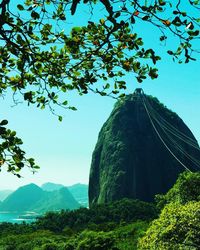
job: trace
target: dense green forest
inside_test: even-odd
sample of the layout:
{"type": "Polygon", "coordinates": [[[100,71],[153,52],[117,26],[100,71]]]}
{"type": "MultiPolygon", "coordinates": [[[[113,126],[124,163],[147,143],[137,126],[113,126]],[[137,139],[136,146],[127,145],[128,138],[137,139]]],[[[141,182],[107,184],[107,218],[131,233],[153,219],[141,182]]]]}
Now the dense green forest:
{"type": "Polygon", "coordinates": [[[95,205],[89,209],[83,208],[71,211],[49,212],[44,216],[37,219],[34,223],[28,224],[24,223],[20,224],[0,223],[0,249],[11,250],[52,250],[56,249],[63,250],[81,250],[88,249],[93,250],[119,249],[123,250],[146,249],[200,249],[200,177],[200,173],[183,172],[179,177],[175,185],[164,195],[156,195],[154,203],[148,203],[137,200],[124,199],[107,204],[95,205]]]}

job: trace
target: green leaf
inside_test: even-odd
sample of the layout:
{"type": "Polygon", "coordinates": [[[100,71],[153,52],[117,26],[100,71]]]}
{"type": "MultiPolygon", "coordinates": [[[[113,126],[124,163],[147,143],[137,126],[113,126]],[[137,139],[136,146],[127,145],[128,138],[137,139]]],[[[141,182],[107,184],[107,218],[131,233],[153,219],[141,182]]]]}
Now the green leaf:
{"type": "Polygon", "coordinates": [[[36,11],[32,11],[31,13],[31,17],[34,19],[39,19],[40,17],[40,16],[36,11]]]}
{"type": "Polygon", "coordinates": [[[170,55],[173,55],[174,54],[173,51],[169,50],[166,52],[170,55]]]}
{"type": "Polygon", "coordinates": [[[37,165],[33,167],[35,168],[33,169],[39,169],[41,168],[37,165]]]}
{"type": "Polygon", "coordinates": [[[62,117],[62,116],[58,116],[58,119],[61,123],[63,118],[62,117]]]}
{"type": "Polygon", "coordinates": [[[8,123],[8,121],[6,120],[2,120],[0,123],[1,126],[7,125],[8,123]]]}
{"type": "Polygon", "coordinates": [[[75,32],[79,32],[83,29],[82,28],[78,26],[79,27],[73,27],[72,29],[72,33],[74,31],[75,32]]]}
{"type": "Polygon", "coordinates": [[[61,104],[65,106],[68,104],[68,101],[65,101],[61,104]]]}
{"type": "Polygon", "coordinates": [[[191,31],[188,31],[188,34],[191,36],[198,36],[200,32],[198,31],[200,30],[193,31],[189,30],[191,31]]]}
{"type": "Polygon", "coordinates": [[[146,21],[147,20],[151,17],[147,15],[143,17],[142,16],[142,20],[146,21]]]}
{"type": "Polygon", "coordinates": [[[100,18],[100,23],[103,25],[105,22],[106,21],[102,18],[101,20],[100,18]]]}
{"type": "Polygon", "coordinates": [[[77,111],[77,108],[73,107],[70,107],[68,108],[74,111],[77,111]]]}
{"type": "Polygon", "coordinates": [[[20,4],[19,5],[18,3],[17,8],[22,11],[23,9],[24,11],[24,7],[20,4]]]}
{"type": "Polygon", "coordinates": [[[110,88],[110,84],[108,82],[104,87],[104,89],[109,89],[110,88]]]}

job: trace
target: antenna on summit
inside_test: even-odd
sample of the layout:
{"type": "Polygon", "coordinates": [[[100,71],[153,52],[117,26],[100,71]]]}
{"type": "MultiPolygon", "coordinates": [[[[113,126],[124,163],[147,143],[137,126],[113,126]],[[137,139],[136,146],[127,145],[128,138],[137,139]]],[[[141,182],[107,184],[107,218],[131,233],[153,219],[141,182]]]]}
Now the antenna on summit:
{"type": "Polygon", "coordinates": [[[141,88],[136,88],[134,92],[135,95],[143,95],[144,93],[143,89],[141,88]]]}

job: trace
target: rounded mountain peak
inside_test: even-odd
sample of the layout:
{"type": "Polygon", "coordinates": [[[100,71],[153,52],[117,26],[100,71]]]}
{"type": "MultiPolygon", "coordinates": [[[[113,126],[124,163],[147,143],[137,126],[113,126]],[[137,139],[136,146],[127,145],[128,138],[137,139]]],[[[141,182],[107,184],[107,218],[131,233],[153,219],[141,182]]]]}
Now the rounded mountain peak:
{"type": "Polygon", "coordinates": [[[140,199],[146,201],[153,201],[155,194],[164,193],[174,184],[179,174],[186,169],[193,170],[197,170],[200,159],[200,150],[197,142],[190,130],[176,113],[168,109],[154,97],[146,95],[141,91],[126,96],[123,100],[116,103],[110,116],[101,129],[96,146],[93,153],[90,172],[89,187],[89,199],[90,205],[94,203],[103,203],[108,202],[126,197],[140,199]]]}

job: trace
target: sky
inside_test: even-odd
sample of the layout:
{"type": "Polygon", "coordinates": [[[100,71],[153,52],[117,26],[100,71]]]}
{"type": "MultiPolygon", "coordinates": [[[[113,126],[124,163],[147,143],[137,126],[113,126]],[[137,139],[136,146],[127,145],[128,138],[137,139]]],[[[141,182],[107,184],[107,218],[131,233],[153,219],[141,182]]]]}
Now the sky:
{"type": "MultiPolygon", "coordinates": [[[[84,96],[73,94],[70,98],[72,103],[77,107],[78,111],[65,111],[63,115],[63,121],[59,122],[56,116],[47,110],[40,110],[33,107],[28,107],[26,103],[19,104],[13,107],[12,96],[8,92],[5,97],[0,99],[0,111],[1,119],[7,119],[9,122],[9,128],[15,130],[24,143],[22,147],[27,153],[27,157],[33,157],[41,169],[33,175],[28,169],[22,172],[23,178],[18,178],[7,172],[3,168],[0,174],[0,190],[5,189],[15,189],[23,185],[30,183],[35,183],[40,185],[46,182],[60,183],[68,186],[77,183],[88,183],[90,166],[93,152],[98,136],[100,129],[112,111],[115,100],[108,97],[103,97],[93,94],[88,94],[84,96]]],[[[191,130],[200,144],[200,76],[199,71],[200,65],[200,61],[192,62],[188,64],[179,64],[174,62],[165,52],[173,47],[174,37],[165,47],[160,45],[157,33],[148,28],[138,29],[142,37],[146,37],[148,41],[148,46],[154,46],[163,59],[158,65],[159,69],[159,78],[154,80],[147,79],[140,85],[131,75],[127,75],[125,79],[128,83],[128,88],[127,93],[133,93],[135,88],[142,87],[145,93],[156,97],[170,109],[177,113],[191,130]]]]}

